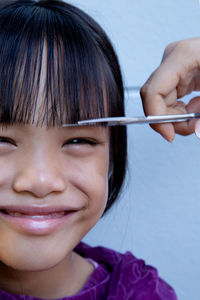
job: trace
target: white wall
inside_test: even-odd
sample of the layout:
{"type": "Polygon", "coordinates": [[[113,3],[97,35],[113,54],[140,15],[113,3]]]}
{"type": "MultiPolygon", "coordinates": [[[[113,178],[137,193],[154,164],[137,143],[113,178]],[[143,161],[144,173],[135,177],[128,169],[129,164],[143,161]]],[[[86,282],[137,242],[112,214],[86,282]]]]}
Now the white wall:
{"type": "MultiPolygon", "coordinates": [[[[102,219],[84,240],[93,245],[101,244],[121,251],[130,250],[138,257],[145,259],[147,263],[157,267],[161,276],[174,287],[180,300],[200,300],[200,294],[200,194],[200,140],[193,136],[189,137],[183,137],[177,136],[172,145],[162,139],[147,126],[129,126],[129,169],[126,187],[119,202],[106,217],[102,219]]],[[[160,62],[165,46],[172,41],[200,35],[200,8],[198,0],[126,0],[122,1],[116,0],[75,0],[70,2],[85,10],[101,23],[113,41],[120,59],[127,88],[140,86],[160,62]]],[[[129,115],[141,115],[142,111],[139,95],[131,91],[127,97],[127,111],[129,115]]]]}

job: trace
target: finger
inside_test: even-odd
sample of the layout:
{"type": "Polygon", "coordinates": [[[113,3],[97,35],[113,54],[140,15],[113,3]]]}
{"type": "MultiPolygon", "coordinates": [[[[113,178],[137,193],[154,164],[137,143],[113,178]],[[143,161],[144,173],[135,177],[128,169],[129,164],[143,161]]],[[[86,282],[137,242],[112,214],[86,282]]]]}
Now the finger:
{"type": "Polygon", "coordinates": [[[199,73],[200,59],[199,51],[200,47],[200,38],[194,38],[183,41],[172,43],[166,48],[161,65],[155,70],[144,85],[141,90],[141,95],[144,102],[145,100],[145,96],[150,95],[160,94],[166,96],[173,90],[177,89],[178,91],[177,97],[179,98],[183,96],[192,90],[200,90],[200,77],[199,73]],[[186,90],[188,86],[189,90],[186,90]]]}
{"type": "MultiPolygon", "coordinates": [[[[146,115],[162,115],[169,114],[184,113],[184,112],[181,104],[181,108],[174,109],[175,104],[177,104],[177,97],[176,90],[174,90],[167,96],[165,96],[157,94],[148,101],[148,97],[146,97],[146,103],[142,103],[144,104],[144,111],[146,115]]],[[[156,131],[162,135],[167,141],[172,142],[174,138],[175,134],[175,132],[173,124],[167,123],[163,124],[152,124],[151,127],[156,131]]]]}
{"type": "Polygon", "coordinates": [[[196,90],[200,90],[200,74],[199,70],[200,62],[200,57],[199,53],[200,45],[200,38],[193,38],[171,44],[164,54],[163,60],[163,64],[169,67],[171,72],[176,72],[179,79],[178,85],[176,85],[178,99],[188,94],[192,91],[196,90]]]}
{"type": "Polygon", "coordinates": [[[170,55],[173,50],[174,50],[177,45],[179,41],[174,41],[176,42],[173,42],[167,45],[164,51],[163,58],[162,56],[161,64],[166,58],[166,57],[170,55]]]}
{"type": "MultiPolygon", "coordinates": [[[[177,123],[164,123],[162,124],[155,124],[155,126],[152,125],[152,128],[161,134],[167,141],[172,142],[175,136],[176,128],[177,127],[175,127],[177,123]]],[[[170,115],[177,114],[184,114],[188,112],[186,107],[185,103],[181,101],[177,101],[176,106],[171,106],[167,107],[167,109],[166,114],[170,115]]],[[[171,102],[168,99],[169,103],[171,102]]],[[[178,124],[180,124],[179,122],[178,124]]]]}
{"type": "Polygon", "coordinates": [[[162,124],[152,124],[149,126],[163,137],[163,138],[169,142],[172,142],[173,141],[175,136],[175,132],[173,124],[169,123],[164,124],[164,123],[162,124]]]}
{"type": "MultiPolygon", "coordinates": [[[[195,132],[195,124],[197,120],[198,119],[194,119],[184,122],[174,122],[173,124],[169,123],[165,124],[152,124],[151,127],[156,131],[162,135],[167,141],[172,142],[176,133],[177,133],[184,136],[189,135],[195,132]]],[[[174,107],[170,106],[166,108],[166,110],[165,114],[180,114],[189,113],[200,112],[200,97],[196,97],[192,99],[191,99],[189,103],[186,105],[185,103],[181,101],[177,101],[176,105],[174,107]]],[[[155,110],[153,107],[155,113],[157,114],[161,114],[157,106],[155,110]]],[[[170,103],[170,101],[169,100],[165,101],[170,103]]]]}
{"type": "MultiPolygon", "coordinates": [[[[183,136],[189,135],[195,132],[195,130],[197,119],[193,119],[186,122],[176,123],[174,123],[174,126],[175,132],[181,135],[185,135],[183,136]]],[[[186,105],[185,106],[185,113],[191,113],[200,112],[200,97],[196,97],[192,99],[191,99],[189,103],[186,105]]]]}
{"type": "MultiPolygon", "coordinates": [[[[193,68],[189,71],[181,64],[176,63],[176,73],[174,70],[174,65],[169,66],[173,61],[173,60],[169,62],[165,61],[150,77],[146,83],[141,90],[141,96],[143,101],[143,105],[144,111],[146,115],[169,114],[187,113],[187,110],[182,109],[177,103],[178,98],[195,89],[193,78],[194,70],[194,65],[190,67],[193,68]]],[[[174,140],[175,132],[185,135],[190,134],[192,130],[194,133],[194,127],[188,127],[188,123],[184,122],[183,124],[160,124],[152,125],[151,127],[163,136],[166,140],[170,141],[174,140]]]]}

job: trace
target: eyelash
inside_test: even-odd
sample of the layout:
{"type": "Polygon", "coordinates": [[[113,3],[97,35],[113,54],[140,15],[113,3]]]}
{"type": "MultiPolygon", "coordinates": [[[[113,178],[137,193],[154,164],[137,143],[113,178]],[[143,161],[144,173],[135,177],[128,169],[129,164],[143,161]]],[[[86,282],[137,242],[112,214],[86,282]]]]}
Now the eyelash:
{"type": "MultiPolygon", "coordinates": [[[[73,138],[64,143],[64,145],[78,145],[83,144],[81,145],[87,144],[93,146],[97,145],[97,142],[93,140],[85,138],[73,138]]],[[[11,144],[16,146],[15,142],[9,138],[4,137],[0,137],[0,143],[7,144],[11,144]]]]}
{"type": "Polygon", "coordinates": [[[93,140],[85,138],[73,138],[69,140],[63,145],[77,145],[84,144],[82,145],[87,144],[93,146],[97,145],[97,142],[93,140]]]}
{"type": "Polygon", "coordinates": [[[4,137],[0,137],[0,143],[11,144],[15,146],[17,145],[15,143],[12,139],[4,137]]]}

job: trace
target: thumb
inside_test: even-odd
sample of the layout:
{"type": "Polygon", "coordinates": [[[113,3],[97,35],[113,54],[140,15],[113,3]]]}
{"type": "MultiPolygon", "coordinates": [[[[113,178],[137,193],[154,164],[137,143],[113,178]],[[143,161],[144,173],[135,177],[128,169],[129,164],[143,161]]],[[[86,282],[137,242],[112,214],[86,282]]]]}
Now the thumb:
{"type": "MultiPolygon", "coordinates": [[[[190,101],[186,106],[187,111],[190,113],[195,113],[193,112],[199,113],[200,111],[200,97],[198,96],[194,98],[190,100],[190,101]]],[[[196,134],[196,127],[199,127],[200,126],[198,122],[199,120],[200,122],[200,120],[194,119],[193,119],[188,122],[188,129],[192,132],[190,133],[195,132],[196,134]]]]}
{"type": "Polygon", "coordinates": [[[195,126],[195,133],[198,138],[200,138],[200,119],[196,121],[195,126]]]}

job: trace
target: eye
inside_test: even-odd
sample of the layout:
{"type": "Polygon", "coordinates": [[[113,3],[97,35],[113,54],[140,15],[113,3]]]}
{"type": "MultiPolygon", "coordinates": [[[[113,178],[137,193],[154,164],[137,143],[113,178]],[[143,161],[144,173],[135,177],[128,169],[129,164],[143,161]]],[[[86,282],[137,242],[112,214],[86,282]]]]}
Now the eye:
{"type": "Polygon", "coordinates": [[[97,142],[91,139],[87,138],[71,138],[73,139],[68,139],[70,140],[66,141],[64,145],[89,145],[93,146],[97,145],[97,142]]]}
{"type": "Polygon", "coordinates": [[[0,135],[0,144],[10,144],[16,146],[16,143],[11,139],[7,137],[1,137],[0,135]]]}

